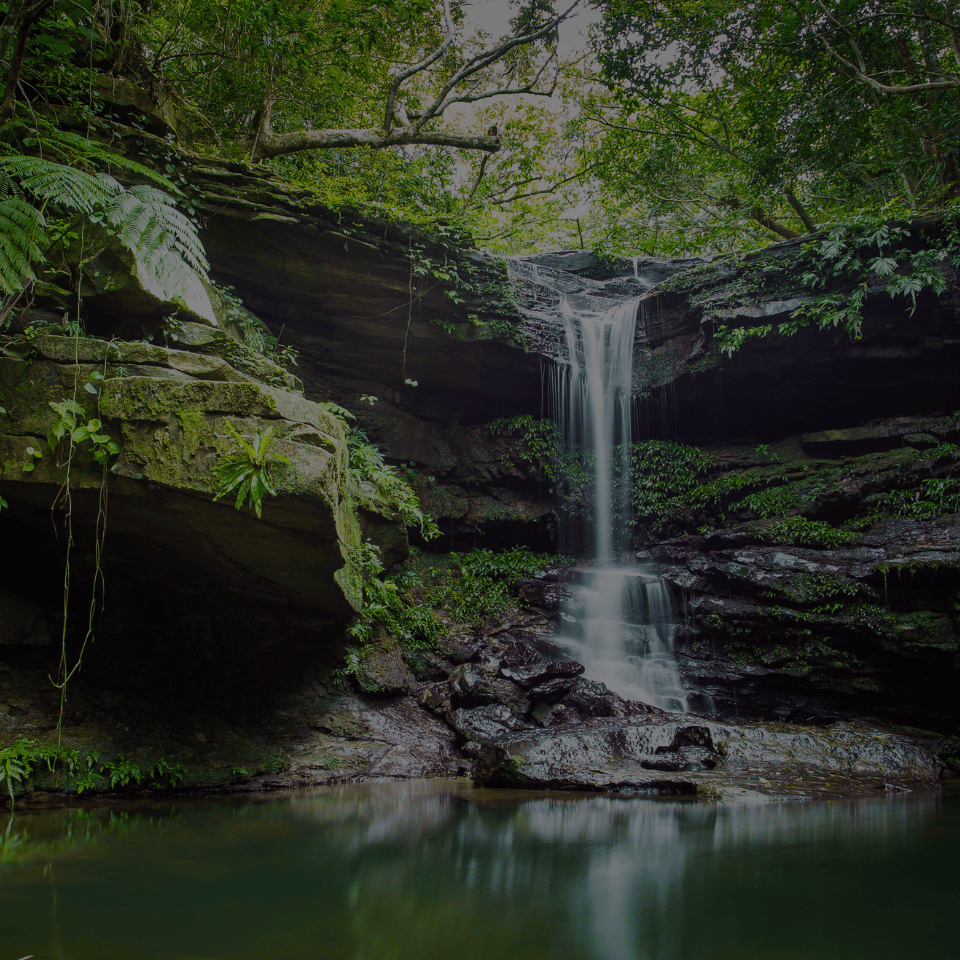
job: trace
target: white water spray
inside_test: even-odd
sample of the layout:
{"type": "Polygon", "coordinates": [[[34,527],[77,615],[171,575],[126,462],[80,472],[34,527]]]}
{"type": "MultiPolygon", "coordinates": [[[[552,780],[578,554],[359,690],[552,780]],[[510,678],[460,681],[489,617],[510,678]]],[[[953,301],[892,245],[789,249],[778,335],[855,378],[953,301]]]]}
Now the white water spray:
{"type": "MultiPolygon", "coordinates": [[[[628,552],[633,531],[631,466],[633,395],[649,386],[648,373],[637,373],[633,342],[646,339],[646,292],[656,284],[643,278],[638,260],[633,261],[633,277],[604,282],[528,261],[516,260],[509,264],[515,299],[544,355],[556,361],[550,372],[550,393],[563,445],[565,507],[561,512],[558,546],[563,553],[589,559],[577,570],[578,580],[562,617],[564,634],[551,640],[561,651],[585,664],[585,677],[602,682],[619,695],[674,711],[713,711],[708,697],[683,690],[674,651],[675,636],[680,618],[669,589],[652,563],[641,564],[628,552]]],[[[563,254],[553,258],[562,267],[563,254]]]]}

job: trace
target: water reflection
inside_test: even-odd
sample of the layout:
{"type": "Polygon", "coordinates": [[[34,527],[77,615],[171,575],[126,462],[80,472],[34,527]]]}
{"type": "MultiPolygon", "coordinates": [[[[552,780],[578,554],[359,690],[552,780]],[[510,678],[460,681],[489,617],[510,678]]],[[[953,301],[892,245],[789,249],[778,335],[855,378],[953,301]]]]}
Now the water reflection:
{"type": "Polygon", "coordinates": [[[415,958],[579,958],[603,960],[685,960],[692,958],[889,958],[917,955],[917,936],[922,936],[924,958],[953,956],[948,927],[959,891],[949,865],[960,852],[958,802],[926,798],[816,805],[715,807],[662,801],[530,796],[403,783],[321,792],[268,802],[207,804],[162,812],[72,813],[16,818],[0,856],[0,960],[22,957],[173,960],[186,957],[376,960],[415,958]]]}

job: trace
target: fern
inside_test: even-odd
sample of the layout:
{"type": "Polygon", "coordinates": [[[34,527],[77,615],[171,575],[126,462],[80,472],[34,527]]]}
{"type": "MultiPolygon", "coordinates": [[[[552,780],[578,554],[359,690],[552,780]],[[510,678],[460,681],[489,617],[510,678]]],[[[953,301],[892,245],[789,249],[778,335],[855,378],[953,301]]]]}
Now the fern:
{"type": "Polygon", "coordinates": [[[42,257],[40,245],[45,237],[46,222],[41,212],[23,200],[13,197],[0,202],[0,291],[5,294],[13,294],[20,290],[24,284],[36,278],[30,263],[38,262],[42,257]]]}
{"type": "Polygon", "coordinates": [[[114,178],[103,174],[96,176],[66,165],[36,157],[15,155],[0,158],[0,171],[18,181],[25,190],[42,200],[50,202],[59,207],[88,214],[108,203],[123,188],[114,178]]]}
{"type": "Polygon", "coordinates": [[[42,209],[49,206],[64,212],[77,213],[108,228],[134,255],[141,267],[158,282],[160,292],[176,288],[185,277],[205,277],[208,266],[203,247],[192,222],[175,207],[172,195],[180,193],[171,182],[140,164],[113,154],[72,134],[57,131],[44,136],[44,142],[71,156],[75,162],[102,163],[148,179],[155,185],[124,186],[108,172],[91,173],[54,160],[17,154],[0,157],[0,187],[17,194],[0,202],[0,292],[13,295],[36,278],[33,266],[42,261],[48,235],[42,209]]]}
{"type": "Polygon", "coordinates": [[[288,457],[272,452],[274,440],[271,426],[262,432],[259,426],[251,444],[227,420],[225,425],[236,442],[236,453],[224,455],[211,471],[215,481],[214,500],[220,500],[223,496],[236,492],[235,509],[240,510],[245,500],[253,507],[258,518],[262,518],[262,501],[264,494],[277,495],[272,480],[272,466],[276,464],[289,465],[288,457]]]}
{"type": "Polygon", "coordinates": [[[152,183],[166,193],[177,197],[182,196],[182,192],[171,180],[146,166],[119,154],[114,153],[91,141],[70,132],[51,129],[42,134],[40,138],[45,147],[51,148],[64,155],[64,159],[71,164],[82,162],[99,165],[128,173],[152,183]]]}

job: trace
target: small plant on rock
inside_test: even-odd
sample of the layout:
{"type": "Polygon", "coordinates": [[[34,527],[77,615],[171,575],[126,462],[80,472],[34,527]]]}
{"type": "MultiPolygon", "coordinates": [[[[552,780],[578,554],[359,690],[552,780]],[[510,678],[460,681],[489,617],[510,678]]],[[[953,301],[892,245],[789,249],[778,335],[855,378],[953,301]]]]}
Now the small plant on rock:
{"type": "Polygon", "coordinates": [[[277,495],[271,474],[272,467],[277,464],[289,464],[289,458],[272,451],[274,440],[271,427],[263,431],[258,428],[252,442],[248,442],[228,421],[226,425],[236,442],[237,448],[235,453],[225,455],[214,467],[212,472],[216,483],[214,501],[236,492],[236,509],[240,510],[245,500],[254,509],[258,518],[262,518],[262,501],[265,494],[277,495]]]}

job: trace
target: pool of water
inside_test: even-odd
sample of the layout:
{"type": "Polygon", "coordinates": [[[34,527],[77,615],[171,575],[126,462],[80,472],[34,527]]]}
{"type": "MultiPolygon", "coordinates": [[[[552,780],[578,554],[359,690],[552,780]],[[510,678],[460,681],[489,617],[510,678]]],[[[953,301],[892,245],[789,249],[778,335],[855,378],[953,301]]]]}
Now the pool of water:
{"type": "Polygon", "coordinates": [[[935,795],[809,805],[716,806],[668,801],[533,795],[433,782],[344,787],[255,800],[193,801],[159,807],[117,807],[0,817],[0,960],[201,960],[471,960],[565,960],[756,960],[956,958],[960,849],[960,797],[935,795]]]}

